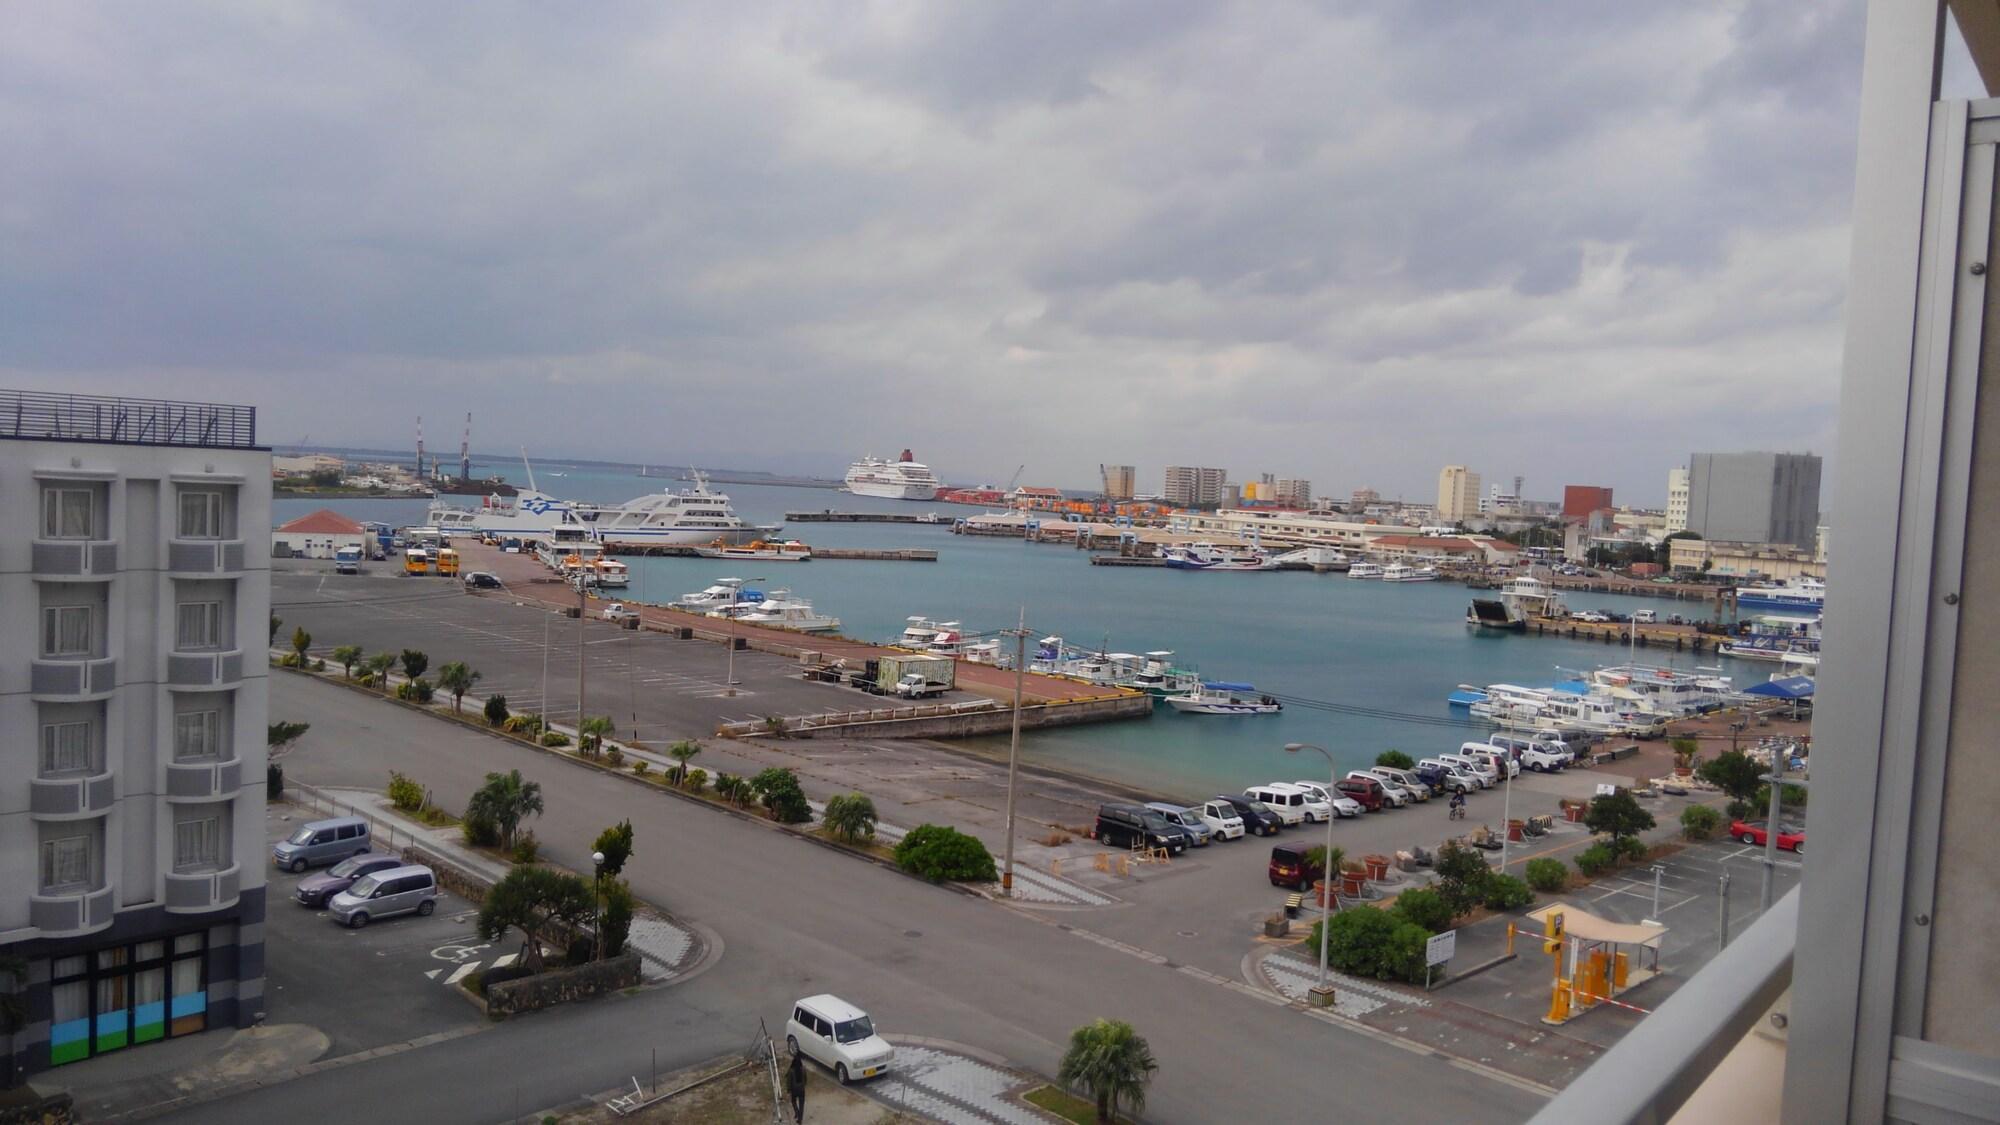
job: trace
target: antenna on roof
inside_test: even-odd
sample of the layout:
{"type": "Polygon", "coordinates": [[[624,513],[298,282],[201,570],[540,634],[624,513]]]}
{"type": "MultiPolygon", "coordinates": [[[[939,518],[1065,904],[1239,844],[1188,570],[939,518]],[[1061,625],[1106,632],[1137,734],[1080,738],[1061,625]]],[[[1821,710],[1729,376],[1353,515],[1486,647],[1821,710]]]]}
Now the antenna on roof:
{"type": "Polygon", "coordinates": [[[468,412],[461,446],[460,469],[460,480],[470,481],[469,442],[469,437],[472,415],[468,412]]]}

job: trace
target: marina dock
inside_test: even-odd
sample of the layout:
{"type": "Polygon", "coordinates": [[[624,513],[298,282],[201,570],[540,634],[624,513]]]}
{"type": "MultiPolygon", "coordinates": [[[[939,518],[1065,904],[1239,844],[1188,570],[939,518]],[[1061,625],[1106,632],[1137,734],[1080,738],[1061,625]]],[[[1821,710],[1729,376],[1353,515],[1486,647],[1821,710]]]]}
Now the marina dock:
{"type": "Polygon", "coordinates": [[[918,514],[859,512],[841,512],[826,510],[817,512],[786,512],[785,523],[879,523],[902,524],[941,523],[949,522],[940,517],[934,520],[928,520],[918,514]]]}
{"type": "Polygon", "coordinates": [[[1569,618],[1544,618],[1531,619],[1525,631],[1530,635],[1560,637],[1574,640],[1599,641],[1608,644],[1634,644],[1641,648],[1671,647],[1676,651],[1711,652],[1732,638],[1725,634],[1701,633],[1688,626],[1662,625],[1638,625],[1636,638],[1632,637],[1633,624],[1618,622],[1579,622],[1569,618]]]}

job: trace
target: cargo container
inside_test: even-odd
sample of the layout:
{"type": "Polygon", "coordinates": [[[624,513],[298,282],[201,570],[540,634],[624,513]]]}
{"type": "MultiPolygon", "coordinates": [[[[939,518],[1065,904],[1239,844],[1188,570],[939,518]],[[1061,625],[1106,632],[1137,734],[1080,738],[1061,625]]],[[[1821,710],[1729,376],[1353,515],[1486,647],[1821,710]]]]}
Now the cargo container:
{"type": "Polygon", "coordinates": [[[880,693],[917,697],[933,696],[948,690],[954,685],[955,662],[951,657],[928,656],[884,656],[875,661],[874,690],[880,693]]]}

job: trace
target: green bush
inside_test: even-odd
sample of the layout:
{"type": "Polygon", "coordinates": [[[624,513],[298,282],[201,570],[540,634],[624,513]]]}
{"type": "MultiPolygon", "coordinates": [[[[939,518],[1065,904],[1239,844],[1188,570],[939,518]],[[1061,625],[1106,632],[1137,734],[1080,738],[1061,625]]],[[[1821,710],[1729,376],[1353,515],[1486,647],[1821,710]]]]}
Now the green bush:
{"type": "Polygon", "coordinates": [[[790,769],[773,767],[764,770],[750,780],[750,787],[765,808],[772,819],[788,824],[809,822],[811,818],[810,806],[794,772],[790,769]]]}
{"type": "Polygon", "coordinates": [[[1592,877],[1612,866],[1617,858],[1609,845],[1604,843],[1595,843],[1578,854],[1575,858],[1575,865],[1584,876],[1592,877]]]}
{"type": "Polygon", "coordinates": [[[393,806],[401,811],[414,813],[420,811],[426,802],[424,788],[412,779],[396,771],[391,771],[388,789],[388,795],[393,806]]]}
{"type": "Polygon", "coordinates": [[[499,823],[489,816],[468,812],[461,822],[462,834],[466,844],[477,847],[489,847],[498,846],[501,837],[499,823]]]}
{"type": "Polygon", "coordinates": [[[897,845],[894,852],[896,862],[905,870],[934,882],[951,881],[991,882],[997,879],[996,866],[990,853],[980,840],[950,827],[925,824],[910,830],[897,845]]]}
{"type": "Polygon", "coordinates": [[[1438,879],[1433,887],[1454,918],[1467,914],[1483,901],[1486,881],[1491,876],[1491,870],[1482,854],[1476,849],[1450,841],[1440,848],[1433,867],[1438,879]]]}
{"type": "Polygon", "coordinates": [[[561,732],[553,731],[547,731],[540,737],[540,744],[545,747],[556,748],[567,747],[570,743],[569,737],[561,732]]]}
{"type": "Polygon", "coordinates": [[[1715,808],[1703,805],[1693,805],[1682,811],[1680,822],[1684,838],[1692,841],[1705,840],[1712,838],[1721,826],[1723,816],[1715,808]]]}
{"type": "Polygon", "coordinates": [[[607,877],[603,887],[604,906],[602,915],[604,952],[607,957],[615,957],[624,951],[632,920],[636,912],[637,901],[626,881],[607,877]]]}
{"type": "Polygon", "coordinates": [[[604,754],[609,765],[614,768],[619,768],[623,762],[623,751],[617,747],[607,747],[604,754]]]}
{"type": "Polygon", "coordinates": [[[417,678],[398,685],[396,693],[398,699],[423,704],[431,703],[435,693],[435,688],[428,680],[417,678]]]}
{"type": "Polygon", "coordinates": [[[505,728],[510,719],[507,701],[504,695],[494,694],[486,699],[483,709],[483,715],[490,726],[505,728]]]}
{"type": "Polygon", "coordinates": [[[1393,908],[1394,913],[1404,920],[1423,927],[1428,933],[1438,933],[1450,928],[1453,918],[1452,910],[1435,890],[1420,887],[1404,891],[1398,896],[1393,908]]]}
{"type": "Polygon", "coordinates": [[[697,794],[703,792],[708,782],[708,775],[706,770],[699,768],[688,769],[684,787],[687,791],[697,794]]]}
{"type": "Polygon", "coordinates": [[[1391,749],[1380,752],[1375,761],[1375,766],[1406,770],[1415,770],[1415,762],[1410,755],[1398,750],[1391,749]]]}
{"type": "Polygon", "coordinates": [[[522,831],[517,837],[512,852],[513,862],[517,864],[533,864],[539,860],[539,842],[533,830],[522,831]]]}
{"type": "Polygon", "coordinates": [[[873,838],[876,830],[877,812],[870,798],[859,792],[829,797],[824,810],[823,819],[826,830],[835,838],[850,843],[873,838]]]}
{"type": "Polygon", "coordinates": [[[1752,819],[1758,816],[1760,811],[1757,806],[1747,801],[1739,800],[1731,800],[1726,807],[1725,813],[1728,818],[1735,820],[1752,819]]]}
{"type": "Polygon", "coordinates": [[[1611,845],[1614,855],[1626,860],[1637,861],[1645,859],[1650,849],[1645,842],[1635,837],[1622,837],[1614,840],[1611,845]]]}
{"type": "MultiPolygon", "coordinates": [[[[1326,935],[1329,966],[1340,972],[1372,979],[1422,981],[1425,968],[1425,949],[1430,933],[1421,926],[1378,908],[1363,906],[1341,910],[1325,923],[1329,928],[1326,935]]],[[[1321,940],[1320,923],[1315,923],[1305,948],[1317,951],[1321,940]]]]}
{"type": "Polygon", "coordinates": [[[1534,900],[1534,893],[1523,879],[1503,873],[1495,873],[1486,881],[1484,902],[1487,907],[1497,910],[1511,910],[1526,906],[1534,900]]]}
{"type": "Polygon", "coordinates": [[[1536,891],[1554,893],[1562,891],[1568,883],[1568,870],[1561,861],[1548,857],[1541,857],[1528,860],[1525,870],[1527,884],[1536,891]]]}
{"type": "Polygon", "coordinates": [[[630,768],[635,775],[643,778],[648,775],[650,768],[650,763],[643,759],[633,761],[634,762],[630,768]]]}

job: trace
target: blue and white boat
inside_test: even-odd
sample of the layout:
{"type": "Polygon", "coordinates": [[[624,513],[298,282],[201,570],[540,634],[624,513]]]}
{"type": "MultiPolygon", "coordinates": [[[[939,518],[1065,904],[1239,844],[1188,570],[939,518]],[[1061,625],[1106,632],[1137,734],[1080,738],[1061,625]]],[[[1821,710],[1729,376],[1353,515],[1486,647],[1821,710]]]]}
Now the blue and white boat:
{"type": "Polygon", "coordinates": [[[1181,546],[1164,547],[1160,553],[1167,567],[1176,569],[1230,571],[1270,571],[1279,569],[1280,565],[1276,559],[1260,548],[1225,548],[1205,542],[1181,546]]]}
{"type": "Polygon", "coordinates": [[[1282,708],[1281,704],[1271,696],[1260,693],[1253,685],[1242,683],[1207,681],[1188,693],[1165,696],[1165,701],[1176,710],[1187,713],[1241,715],[1278,713],[1282,708]]]}
{"type": "Polygon", "coordinates": [[[1791,655],[1810,657],[1816,662],[1821,643],[1820,618],[1814,617],[1768,615],[1752,621],[1746,631],[1718,647],[1720,654],[1742,659],[1783,662],[1791,655]]]}
{"type": "Polygon", "coordinates": [[[1735,598],[1738,610],[1771,613],[1782,613],[1818,617],[1823,609],[1826,586],[1821,580],[1800,576],[1782,584],[1736,587],[1735,598]]]}

